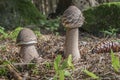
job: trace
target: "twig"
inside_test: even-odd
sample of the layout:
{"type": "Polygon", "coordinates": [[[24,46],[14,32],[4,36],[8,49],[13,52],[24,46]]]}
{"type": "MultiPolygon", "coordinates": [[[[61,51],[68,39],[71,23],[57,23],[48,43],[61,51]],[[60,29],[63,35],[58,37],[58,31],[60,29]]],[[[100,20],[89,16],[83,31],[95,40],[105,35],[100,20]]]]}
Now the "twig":
{"type": "Polygon", "coordinates": [[[15,67],[10,65],[11,64],[7,64],[6,66],[10,72],[12,75],[13,73],[13,77],[18,80],[22,80],[22,78],[16,71],[15,67]],[[13,69],[13,67],[14,67],[14,68],[13,69]]]}
{"type": "MultiPolygon", "coordinates": [[[[36,63],[13,63],[12,65],[16,66],[23,65],[27,65],[34,64],[36,63]]],[[[0,67],[5,67],[7,65],[0,65],[0,67]]]]}

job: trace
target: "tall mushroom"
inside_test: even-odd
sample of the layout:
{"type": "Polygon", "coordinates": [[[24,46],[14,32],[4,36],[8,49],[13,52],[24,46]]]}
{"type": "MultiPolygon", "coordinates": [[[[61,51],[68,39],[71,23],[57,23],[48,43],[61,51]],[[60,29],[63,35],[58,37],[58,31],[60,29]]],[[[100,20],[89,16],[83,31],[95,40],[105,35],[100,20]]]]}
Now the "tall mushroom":
{"type": "Polygon", "coordinates": [[[16,40],[16,44],[21,47],[20,50],[20,54],[24,61],[25,62],[30,62],[32,59],[37,58],[39,57],[38,53],[35,47],[36,42],[37,44],[37,39],[35,35],[32,30],[31,30],[27,28],[23,28],[19,33],[16,40]]]}
{"type": "Polygon", "coordinates": [[[62,14],[61,21],[62,25],[66,28],[66,35],[65,46],[64,51],[65,57],[68,57],[69,54],[72,54],[73,58],[73,60],[78,60],[80,57],[80,55],[78,47],[78,43],[79,29],[77,28],[81,27],[84,22],[84,18],[81,11],[75,6],[72,6],[68,7],[68,9],[64,11],[63,16],[62,14]]]}

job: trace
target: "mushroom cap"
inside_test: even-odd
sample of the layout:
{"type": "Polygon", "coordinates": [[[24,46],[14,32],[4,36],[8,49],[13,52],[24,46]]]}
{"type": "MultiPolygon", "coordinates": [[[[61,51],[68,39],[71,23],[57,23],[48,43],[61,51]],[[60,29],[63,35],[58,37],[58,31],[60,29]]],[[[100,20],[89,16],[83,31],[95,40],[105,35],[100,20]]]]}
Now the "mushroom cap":
{"type": "Polygon", "coordinates": [[[20,45],[30,44],[34,44],[37,43],[37,39],[36,36],[32,30],[27,28],[23,28],[19,33],[16,40],[16,44],[19,46],[20,45]]]}
{"type": "Polygon", "coordinates": [[[69,28],[77,28],[82,26],[84,22],[84,18],[81,11],[75,6],[69,6],[71,7],[67,7],[69,8],[65,10],[61,18],[61,22],[64,27],[69,28]]]}

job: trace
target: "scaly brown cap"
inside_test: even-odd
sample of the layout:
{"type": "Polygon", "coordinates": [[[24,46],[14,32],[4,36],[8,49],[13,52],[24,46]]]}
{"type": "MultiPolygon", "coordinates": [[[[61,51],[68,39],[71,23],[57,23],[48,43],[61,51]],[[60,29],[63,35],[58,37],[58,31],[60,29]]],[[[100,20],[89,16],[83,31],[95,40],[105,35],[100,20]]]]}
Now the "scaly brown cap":
{"type": "Polygon", "coordinates": [[[75,6],[69,6],[71,7],[67,7],[69,8],[65,10],[62,17],[61,18],[61,22],[64,27],[69,28],[77,28],[82,26],[84,22],[84,18],[81,11],[75,6]]]}
{"type": "Polygon", "coordinates": [[[25,28],[21,30],[18,35],[16,40],[16,44],[19,45],[32,44],[37,43],[37,39],[33,31],[27,28],[25,28]]]}

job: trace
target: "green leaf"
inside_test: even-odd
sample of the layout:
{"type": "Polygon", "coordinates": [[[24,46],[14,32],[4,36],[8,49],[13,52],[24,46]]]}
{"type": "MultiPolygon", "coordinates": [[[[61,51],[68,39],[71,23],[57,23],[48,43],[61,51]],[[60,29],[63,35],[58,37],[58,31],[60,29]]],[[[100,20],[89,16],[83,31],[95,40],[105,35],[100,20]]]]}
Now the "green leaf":
{"type": "Polygon", "coordinates": [[[16,40],[16,38],[18,34],[23,28],[22,27],[18,27],[10,33],[9,38],[16,40]]]}
{"type": "Polygon", "coordinates": [[[68,57],[68,61],[67,62],[69,67],[72,67],[70,68],[74,69],[74,66],[72,62],[72,55],[69,55],[68,57]]]}
{"type": "Polygon", "coordinates": [[[70,73],[65,69],[67,69],[71,67],[71,68],[75,68],[74,67],[72,63],[72,56],[71,55],[66,59],[63,61],[61,61],[62,56],[60,55],[59,55],[55,58],[54,62],[54,66],[55,72],[54,80],[57,80],[55,79],[59,78],[59,80],[64,80],[65,76],[68,76],[72,78],[70,73]],[[57,78],[55,78],[56,75],[57,78]]]}
{"type": "Polygon", "coordinates": [[[61,61],[61,55],[58,55],[55,59],[54,64],[54,68],[56,71],[57,72],[58,72],[60,63],[61,61]]]}
{"type": "Polygon", "coordinates": [[[49,69],[50,69],[51,65],[49,62],[45,62],[46,67],[49,69]]]}
{"type": "Polygon", "coordinates": [[[84,73],[85,73],[89,76],[94,79],[99,79],[99,77],[93,73],[85,69],[84,71],[83,69],[84,73]]]}
{"type": "Polygon", "coordinates": [[[61,65],[61,70],[62,70],[68,67],[67,60],[64,60],[61,65]]]}
{"type": "Polygon", "coordinates": [[[60,70],[59,73],[59,80],[64,80],[64,70],[60,70]]]}
{"type": "Polygon", "coordinates": [[[105,34],[112,35],[112,32],[106,31],[101,31],[105,34]]]}
{"type": "Polygon", "coordinates": [[[4,76],[7,75],[7,71],[8,72],[6,68],[4,67],[2,68],[0,68],[0,76],[4,76]]]}
{"type": "Polygon", "coordinates": [[[42,26],[46,24],[46,21],[44,20],[40,20],[40,23],[42,26]]]}
{"type": "Polygon", "coordinates": [[[70,77],[71,76],[70,72],[66,70],[64,73],[64,75],[70,77]]]}
{"type": "Polygon", "coordinates": [[[6,65],[12,63],[9,61],[4,61],[3,64],[6,65]]]}
{"type": "Polygon", "coordinates": [[[55,28],[56,27],[59,27],[59,23],[54,23],[55,28]]]}
{"type": "Polygon", "coordinates": [[[112,65],[116,72],[117,71],[118,72],[120,68],[120,66],[119,57],[115,56],[112,50],[111,49],[111,53],[112,65]]]}
{"type": "Polygon", "coordinates": [[[9,35],[5,32],[5,29],[4,28],[0,26],[0,34],[3,34],[0,36],[5,38],[9,35]]]}
{"type": "Polygon", "coordinates": [[[57,73],[53,78],[53,80],[57,80],[57,73]]]}

